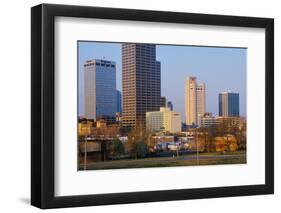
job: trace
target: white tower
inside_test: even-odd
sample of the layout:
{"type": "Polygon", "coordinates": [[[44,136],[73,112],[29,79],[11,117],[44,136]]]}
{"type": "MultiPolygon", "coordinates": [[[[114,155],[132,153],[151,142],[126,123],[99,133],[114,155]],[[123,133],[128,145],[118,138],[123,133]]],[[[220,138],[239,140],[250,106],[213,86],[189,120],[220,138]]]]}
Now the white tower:
{"type": "Polygon", "coordinates": [[[197,85],[196,79],[197,78],[192,76],[187,78],[185,88],[185,103],[186,123],[188,125],[198,125],[200,115],[204,115],[205,111],[205,94],[206,90],[205,85],[203,82],[202,85],[197,85]]]}

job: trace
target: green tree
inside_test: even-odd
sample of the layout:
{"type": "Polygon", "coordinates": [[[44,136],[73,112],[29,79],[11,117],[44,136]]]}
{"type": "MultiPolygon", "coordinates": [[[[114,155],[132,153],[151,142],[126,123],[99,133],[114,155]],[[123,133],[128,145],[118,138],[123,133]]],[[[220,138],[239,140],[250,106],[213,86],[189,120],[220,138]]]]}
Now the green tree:
{"type": "Polygon", "coordinates": [[[128,135],[128,142],[127,146],[130,154],[131,154],[132,157],[142,157],[143,155],[139,153],[144,153],[144,151],[141,151],[143,146],[144,148],[145,146],[145,155],[147,154],[149,145],[150,132],[143,128],[139,125],[132,129],[128,135]],[[137,151],[138,150],[140,151],[137,151]]]}
{"type": "Polygon", "coordinates": [[[244,121],[241,126],[240,129],[239,127],[235,135],[235,136],[237,140],[237,142],[239,149],[246,149],[246,122],[244,121]]]}
{"type": "Polygon", "coordinates": [[[112,141],[111,142],[109,146],[109,151],[111,156],[112,154],[112,156],[120,158],[121,155],[125,153],[123,152],[125,152],[123,143],[118,139],[116,139],[112,141]]]}
{"type": "Polygon", "coordinates": [[[148,152],[148,148],[146,143],[142,140],[139,140],[135,142],[134,147],[134,154],[136,158],[142,158],[146,157],[146,156],[148,152]]]}
{"type": "Polygon", "coordinates": [[[214,140],[217,135],[216,128],[217,127],[210,127],[207,129],[208,139],[208,151],[212,152],[213,151],[215,150],[214,140]]]}

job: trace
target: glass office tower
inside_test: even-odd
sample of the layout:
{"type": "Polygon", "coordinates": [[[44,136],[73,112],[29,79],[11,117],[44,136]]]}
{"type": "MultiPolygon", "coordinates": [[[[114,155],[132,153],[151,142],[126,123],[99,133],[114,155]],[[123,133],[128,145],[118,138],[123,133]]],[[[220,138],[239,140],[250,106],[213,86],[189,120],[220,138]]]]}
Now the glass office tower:
{"type": "Polygon", "coordinates": [[[84,114],[85,118],[89,119],[93,119],[95,120],[99,118],[115,118],[117,108],[116,103],[117,103],[116,98],[117,95],[116,90],[116,63],[112,61],[103,60],[99,60],[95,59],[96,60],[89,60],[85,62],[84,67],[84,114]]]}
{"type": "Polygon", "coordinates": [[[219,93],[219,116],[228,117],[234,117],[239,116],[239,93],[235,93],[230,91],[226,91],[228,92],[219,93]]]}

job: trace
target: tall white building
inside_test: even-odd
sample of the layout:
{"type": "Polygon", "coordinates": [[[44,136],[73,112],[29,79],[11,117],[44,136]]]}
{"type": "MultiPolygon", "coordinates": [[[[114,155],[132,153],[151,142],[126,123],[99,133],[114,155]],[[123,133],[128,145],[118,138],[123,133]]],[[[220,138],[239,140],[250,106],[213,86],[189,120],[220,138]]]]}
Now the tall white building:
{"type": "Polygon", "coordinates": [[[174,133],[181,132],[181,114],[177,112],[171,111],[170,108],[166,107],[161,107],[159,111],[146,112],[146,129],[152,132],[166,131],[172,133],[174,133]]]}
{"type": "Polygon", "coordinates": [[[197,84],[197,80],[196,77],[188,77],[186,81],[185,88],[185,103],[186,123],[188,125],[198,125],[199,123],[199,117],[205,114],[206,108],[205,96],[206,92],[205,82],[200,85],[197,84]]]}
{"type": "Polygon", "coordinates": [[[117,96],[116,87],[116,63],[111,61],[104,60],[100,60],[94,59],[96,60],[89,60],[85,62],[84,67],[84,114],[85,118],[90,119],[95,119],[103,117],[115,117],[117,107],[116,105],[117,101],[116,100],[117,96]]]}

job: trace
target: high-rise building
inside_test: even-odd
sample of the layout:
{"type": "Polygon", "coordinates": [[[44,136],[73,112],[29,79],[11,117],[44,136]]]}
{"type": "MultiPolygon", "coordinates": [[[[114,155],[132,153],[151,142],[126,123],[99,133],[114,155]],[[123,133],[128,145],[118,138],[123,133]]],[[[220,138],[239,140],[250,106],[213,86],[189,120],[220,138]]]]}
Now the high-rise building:
{"type": "Polygon", "coordinates": [[[199,123],[199,117],[200,115],[204,115],[205,111],[205,96],[206,90],[204,82],[200,85],[197,84],[197,80],[196,77],[190,77],[186,79],[185,92],[185,105],[186,121],[186,125],[198,125],[199,123]]]}
{"type": "Polygon", "coordinates": [[[152,132],[166,131],[167,132],[174,133],[181,132],[181,114],[178,112],[171,111],[168,107],[162,107],[161,106],[160,111],[146,112],[146,129],[152,132]]]}
{"type": "Polygon", "coordinates": [[[140,44],[128,43],[122,45],[122,125],[125,127],[138,127],[145,128],[146,116],[146,112],[153,111],[158,111],[160,107],[161,87],[161,79],[160,62],[156,61],[156,46],[152,44],[140,44]]]}
{"type": "Polygon", "coordinates": [[[167,102],[167,106],[172,112],[173,110],[173,105],[171,101],[169,101],[167,102]]]}
{"type": "Polygon", "coordinates": [[[230,91],[225,92],[219,93],[219,116],[230,117],[239,116],[239,93],[235,93],[230,91]]]}
{"type": "Polygon", "coordinates": [[[95,59],[96,60],[89,60],[85,62],[84,67],[84,114],[85,118],[89,119],[93,119],[95,120],[99,118],[105,117],[109,118],[110,117],[115,117],[116,111],[116,63],[112,61],[103,60],[99,60],[95,59]]]}
{"type": "Polygon", "coordinates": [[[205,105],[206,107],[205,100],[205,95],[206,91],[205,87],[205,83],[200,84],[202,85],[197,85],[196,91],[197,101],[197,126],[199,123],[199,115],[204,116],[205,112],[205,105]]]}
{"type": "Polygon", "coordinates": [[[160,107],[166,107],[166,97],[162,96],[160,98],[160,107]]]}
{"type": "Polygon", "coordinates": [[[118,90],[116,90],[117,94],[116,101],[117,99],[117,108],[116,112],[119,112],[121,115],[122,111],[122,96],[120,91],[118,90]]]}

